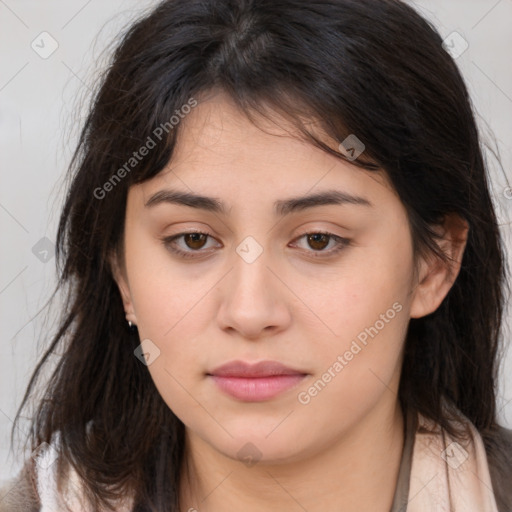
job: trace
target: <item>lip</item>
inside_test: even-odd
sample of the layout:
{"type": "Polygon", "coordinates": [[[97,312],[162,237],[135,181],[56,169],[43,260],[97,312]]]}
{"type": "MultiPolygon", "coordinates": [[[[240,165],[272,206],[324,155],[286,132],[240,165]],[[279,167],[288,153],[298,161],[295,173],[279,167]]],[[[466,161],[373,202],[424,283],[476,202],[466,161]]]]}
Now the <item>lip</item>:
{"type": "Polygon", "coordinates": [[[231,361],[218,367],[210,372],[209,375],[221,377],[255,378],[289,375],[305,375],[305,372],[288,367],[276,361],[262,361],[255,363],[249,363],[237,360],[235,361],[231,361]]]}
{"type": "Polygon", "coordinates": [[[240,361],[232,361],[221,366],[207,374],[223,392],[239,400],[251,402],[268,400],[296,386],[308,373],[288,367],[276,361],[263,361],[253,364],[240,361]]]}

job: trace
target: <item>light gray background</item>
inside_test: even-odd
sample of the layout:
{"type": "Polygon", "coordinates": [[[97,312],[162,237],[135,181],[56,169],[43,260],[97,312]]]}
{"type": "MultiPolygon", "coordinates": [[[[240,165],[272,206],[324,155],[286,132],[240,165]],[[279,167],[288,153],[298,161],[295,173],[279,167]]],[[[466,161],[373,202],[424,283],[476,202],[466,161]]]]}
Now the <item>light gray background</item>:
{"type": "MultiPolygon", "coordinates": [[[[90,84],[102,59],[101,52],[121,28],[155,1],[115,0],[0,0],[0,130],[1,150],[0,225],[2,236],[2,249],[0,257],[0,337],[3,351],[0,360],[0,482],[13,476],[20,467],[21,457],[14,458],[9,450],[9,434],[16,409],[20,402],[44,338],[55,326],[50,320],[44,322],[45,312],[38,314],[53,289],[55,281],[54,259],[49,251],[44,262],[45,245],[34,254],[33,247],[44,237],[55,242],[56,226],[63,195],[63,176],[74,147],[90,84]],[[34,40],[43,52],[40,33],[47,31],[58,44],[56,51],[45,60],[30,46],[34,40]]],[[[512,0],[424,0],[412,2],[423,15],[432,20],[444,39],[456,30],[469,44],[469,49],[456,59],[469,87],[484,135],[489,136],[489,126],[495,135],[504,170],[500,169],[491,153],[486,151],[492,174],[495,203],[508,246],[509,264],[512,252],[512,190],[506,191],[505,172],[512,183],[512,68],[510,55],[512,50],[512,0]]],[[[512,429],[512,357],[508,351],[499,386],[500,423],[512,429]]],[[[510,341],[510,311],[504,337],[510,341]]],[[[46,39],[44,52],[50,48],[50,40],[46,39]]]]}

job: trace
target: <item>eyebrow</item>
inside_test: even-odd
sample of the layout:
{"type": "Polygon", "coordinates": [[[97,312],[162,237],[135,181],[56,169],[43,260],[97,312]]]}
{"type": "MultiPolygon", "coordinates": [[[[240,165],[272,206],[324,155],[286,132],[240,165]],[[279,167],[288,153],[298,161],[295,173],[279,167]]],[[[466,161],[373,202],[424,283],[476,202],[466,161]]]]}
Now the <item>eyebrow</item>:
{"type": "MultiPolygon", "coordinates": [[[[310,208],[328,205],[340,205],[349,204],[370,207],[374,206],[368,199],[337,190],[328,190],[304,196],[290,198],[283,200],[277,200],[274,204],[274,210],[276,215],[283,216],[310,208]]],[[[219,198],[203,196],[188,192],[184,192],[177,190],[165,189],[157,192],[151,196],[145,204],[145,207],[149,208],[164,203],[176,204],[225,215],[227,214],[227,207],[219,198]]]]}

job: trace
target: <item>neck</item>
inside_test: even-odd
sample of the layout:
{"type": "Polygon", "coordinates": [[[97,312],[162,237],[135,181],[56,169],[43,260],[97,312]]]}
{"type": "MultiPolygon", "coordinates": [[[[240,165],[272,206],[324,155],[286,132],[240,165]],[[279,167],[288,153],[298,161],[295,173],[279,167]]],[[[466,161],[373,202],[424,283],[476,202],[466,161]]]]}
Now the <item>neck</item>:
{"type": "Polygon", "coordinates": [[[389,512],[393,501],[403,449],[404,437],[404,418],[399,403],[396,401],[386,406],[378,406],[354,425],[349,432],[343,432],[337,441],[325,451],[288,463],[259,462],[250,468],[220,453],[192,432],[187,429],[184,465],[184,476],[180,491],[181,512],[221,512],[227,510],[243,510],[247,512],[259,512],[263,510],[306,510],[310,512],[318,512],[328,510],[342,510],[346,512],[359,512],[366,509],[375,512],[389,512]]]}

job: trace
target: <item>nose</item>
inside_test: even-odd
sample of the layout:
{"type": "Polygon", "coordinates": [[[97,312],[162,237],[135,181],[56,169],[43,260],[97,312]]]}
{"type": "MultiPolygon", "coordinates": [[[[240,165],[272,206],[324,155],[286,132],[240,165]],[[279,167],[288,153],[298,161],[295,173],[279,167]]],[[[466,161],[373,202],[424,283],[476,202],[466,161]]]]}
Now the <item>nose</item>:
{"type": "Polygon", "coordinates": [[[249,262],[236,255],[233,260],[234,267],[221,283],[221,300],[217,317],[219,327],[224,330],[238,333],[241,337],[252,340],[257,340],[279,332],[287,328],[292,320],[288,302],[291,293],[284,283],[285,279],[274,269],[272,263],[268,259],[265,251],[254,261],[249,262]]]}

